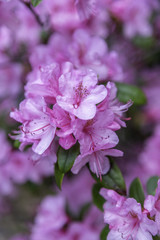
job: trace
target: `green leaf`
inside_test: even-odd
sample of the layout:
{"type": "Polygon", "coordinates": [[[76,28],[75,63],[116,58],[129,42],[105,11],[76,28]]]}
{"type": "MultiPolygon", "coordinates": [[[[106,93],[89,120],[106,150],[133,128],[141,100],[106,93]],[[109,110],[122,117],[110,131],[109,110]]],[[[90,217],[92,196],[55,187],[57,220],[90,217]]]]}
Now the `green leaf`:
{"type": "Polygon", "coordinates": [[[153,240],[160,240],[160,236],[155,236],[154,235],[153,240]]]}
{"type": "Polygon", "coordinates": [[[73,147],[68,150],[66,150],[61,147],[59,149],[57,154],[58,164],[59,168],[62,173],[65,173],[69,171],[72,167],[76,158],[79,154],[79,145],[78,143],[73,146],[73,147]]]}
{"type": "Polygon", "coordinates": [[[15,140],[13,144],[14,148],[19,148],[19,147],[21,143],[19,140],[15,140]]]}
{"type": "Polygon", "coordinates": [[[87,203],[83,205],[80,211],[79,216],[79,220],[83,221],[81,220],[83,220],[85,216],[88,212],[90,209],[92,205],[92,203],[91,202],[87,202],[87,203]]]}
{"type": "Polygon", "coordinates": [[[43,0],[31,0],[32,5],[35,7],[43,0]]]}
{"type": "Polygon", "coordinates": [[[109,225],[108,225],[104,227],[101,232],[100,236],[100,240],[107,240],[107,237],[110,230],[109,229],[109,225]]]}
{"type": "Polygon", "coordinates": [[[102,185],[97,183],[96,185],[95,183],[92,189],[92,194],[93,202],[102,212],[103,210],[103,206],[105,202],[105,200],[99,193],[99,192],[102,187],[102,185]]]}
{"type": "Polygon", "coordinates": [[[108,189],[112,189],[116,191],[121,194],[125,195],[126,193],[126,188],[125,184],[124,179],[120,170],[113,160],[111,158],[110,160],[110,170],[107,174],[103,175],[102,176],[102,180],[98,179],[96,175],[91,172],[91,174],[96,181],[103,187],[108,189]]]}
{"type": "Polygon", "coordinates": [[[55,164],[54,173],[56,183],[60,190],[61,190],[61,188],[64,176],[64,173],[61,172],[58,166],[58,163],[55,164]]]}
{"type": "Polygon", "coordinates": [[[155,195],[155,191],[157,187],[157,183],[159,179],[159,177],[158,176],[154,176],[150,178],[147,182],[147,193],[151,195],[155,195]]]}
{"type": "Polygon", "coordinates": [[[47,44],[50,37],[52,33],[51,34],[51,30],[45,31],[47,30],[42,30],[41,33],[40,37],[41,41],[42,42],[40,43],[47,44]]]}
{"type": "Polygon", "coordinates": [[[145,197],[142,185],[139,179],[140,178],[135,178],[132,182],[130,186],[129,193],[129,197],[133,198],[137,200],[137,202],[141,203],[142,207],[144,202],[145,197]]]}
{"type": "Polygon", "coordinates": [[[147,37],[137,36],[133,38],[133,43],[138,47],[144,50],[148,49],[147,50],[152,47],[154,47],[155,43],[155,39],[152,37],[147,37]]]}
{"type": "Polygon", "coordinates": [[[87,202],[81,206],[78,212],[75,212],[72,210],[70,205],[68,201],[66,205],[66,210],[65,208],[67,215],[67,217],[68,215],[71,220],[72,218],[72,221],[82,221],[88,213],[90,209],[93,205],[93,203],[91,202],[87,202]]]}
{"type": "Polygon", "coordinates": [[[123,83],[116,82],[117,89],[118,89],[117,95],[118,99],[122,102],[126,102],[125,103],[129,101],[130,100],[131,100],[135,103],[134,104],[138,105],[142,105],[146,104],[147,100],[145,95],[143,91],[139,88],[136,86],[123,83]]]}

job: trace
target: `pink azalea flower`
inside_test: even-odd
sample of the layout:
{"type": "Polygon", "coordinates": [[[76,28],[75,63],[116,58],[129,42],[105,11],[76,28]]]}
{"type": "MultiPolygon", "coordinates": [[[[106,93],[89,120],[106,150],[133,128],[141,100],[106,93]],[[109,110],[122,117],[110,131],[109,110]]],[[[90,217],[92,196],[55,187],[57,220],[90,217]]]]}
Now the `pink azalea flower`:
{"type": "Polygon", "coordinates": [[[95,71],[99,77],[99,80],[108,80],[106,79],[117,81],[122,81],[123,77],[123,74],[120,62],[119,61],[119,57],[116,51],[109,52],[106,42],[103,38],[96,35],[91,34],[87,29],[76,29],[72,35],[66,34],[60,34],[56,33],[51,37],[47,46],[43,45],[38,46],[31,55],[30,59],[31,63],[34,67],[45,64],[51,63],[55,61],[61,64],[64,62],[69,61],[77,68],[85,69],[89,68],[95,71]]]}
{"type": "Polygon", "coordinates": [[[89,240],[87,239],[98,240],[99,238],[99,233],[96,229],[92,227],[87,225],[88,224],[78,222],[78,223],[75,222],[73,223],[69,226],[69,231],[68,229],[67,235],[68,239],[73,240],[75,239],[80,240],[89,240]]]}
{"type": "Polygon", "coordinates": [[[119,56],[118,52],[114,51],[110,51],[108,54],[108,56],[106,58],[106,64],[108,68],[108,72],[107,79],[109,80],[116,81],[120,81],[120,82],[124,81],[124,73],[122,68],[122,64],[120,60],[120,56],[119,56]]]}
{"type": "Polygon", "coordinates": [[[156,222],[159,234],[160,234],[160,179],[158,182],[158,187],[157,187],[155,196],[150,196],[152,195],[147,196],[147,198],[145,200],[144,204],[144,208],[149,212],[151,217],[155,217],[155,222],[156,222]]]}
{"type": "Polygon", "coordinates": [[[33,143],[33,144],[32,148],[35,153],[39,154],[43,154],[50,146],[54,138],[56,129],[55,120],[54,121],[52,110],[47,108],[46,104],[43,98],[38,98],[34,99],[27,99],[20,103],[20,111],[16,110],[10,113],[10,116],[16,120],[22,123],[21,129],[18,133],[20,134],[12,138],[19,139],[22,143],[22,144],[21,148],[28,144],[33,143]]]}
{"type": "Polygon", "coordinates": [[[106,4],[109,11],[116,17],[121,20],[124,24],[124,32],[127,37],[132,37],[138,34],[145,36],[147,36],[151,35],[152,31],[151,27],[149,23],[149,18],[151,15],[153,8],[150,4],[148,0],[142,0],[139,2],[131,0],[120,0],[116,1],[112,0],[106,0],[106,4]]]}
{"type": "MultiPolygon", "coordinates": [[[[48,65],[53,63],[54,61],[55,63],[55,58],[53,58],[49,42],[47,45],[42,45],[42,44],[35,47],[29,57],[30,65],[31,63],[33,69],[33,73],[34,71],[33,76],[35,73],[36,79],[39,74],[38,75],[38,70],[44,70],[43,65],[48,65]],[[41,65],[42,67],[42,68],[40,67],[41,65]]],[[[28,76],[27,83],[28,85],[28,81],[34,82],[34,80],[32,76],[32,73],[29,73],[28,76]]],[[[54,53],[58,52],[57,47],[55,50],[54,48],[54,53]]],[[[52,37],[51,35],[51,40],[53,37],[53,36],[57,35],[56,32],[52,37]]],[[[61,44],[60,45],[61,47],[61,44]]]]}
{"type": "Polygon", "coordinates": [[[13,183],[22,184],[26,182],[29,178],[29,174],[32,168],[33,167],[31,162],[28,159],[28,158],[27,154],[16,151],[15,151],[10,154],[10,158],[8,162],[6,163],[4,167],[7,174],[13,182],[13,183]]]}
{"type": "Polygon", "coordinates": [[[140,203],[137,203],[135,199],[131,198],[126,199],[125,197],[121,196],[113,190],[101,189],[100,193],[107,201],[104,205],[104,219],[105,223],[109,224],[110,230],[110,231],[107,237],[107,240],[116,240],[114,239],[123,240],[129,240],[133,239],[136,240],[140,240],[144,239],[147,240],[151,240],[152,238],[152,234],[154,237],[157,233],[157,228],[156,223],[148,218],[146,213],[141,211],[143,210],[142,209],[140,203]]]}
{"type": "Polygon", "coordinates": [[[111,110],[107,110],[102,112],[98,111],[94,118],[90,120],[86,121],[81,120],[77,119],[73,122],[72,127],[73,125],[73,131],[74,135],[78,140],[80,144],[80,148],[81,154],[88,153],[100,150],[101,149],[108,149],[114,147],[118,144],[118,138],[115,132],[110,129],[112,129],[112,125],[114,125],[114,115],[111,110]],[[104,119],[104,115],[106,116],[104,119]]]}
{"type": "Polygon", "coordinates": [[[48,177],[53,175],[53,166],[56,161],[57,161],[57,157],[55,153],[56,152],[51,151],[50,155],[48,156],[42,156],[36,161],[36,165],[33,157],[34,154],[29,152],[29,154],[30,170],[28,174],[28,179],[32,181],[40,184],[44,177],[48,177]]]}
{"type": "Polygon", "coordinates": [[[146,180],[150,177],[154,175],[160,175],[160,168],[159,164],[160,160],[160,148],[159,150],[160,142],[160,125],[157,125],[157,126],[154,131],[153,135],[149,137],[146,141],[144,145],[144,148],[141,153],[139,157],[139,162],[141,166],[141,169],[143,169],[144,175],[144,179],[146,180]],[[152,161],[149,160],[152,159],[152,161]]]}
{"type": "Polygon", "coordinates": [[[66,51],[68,52],[68,55],[70,60],[76,67],[81,68],[89,68],[95,71],[101,80],[107,79],[109,70],[107,65],[108,53],[108,48],[106,43],[103,38],[101,38],[97,36],[91,36],[88,31],[81,29],[77,29],[74,33],[66,51]]]}
{"type": "Polygon", "coordinates": [[[5,26],[1,26],[0,29],[0,50],[4,51],[6,49],[10,47],[11,43],[11,33],[9,29],[9,28],[4,25],[5,26]]]}
{"type": "Polygon", "coordinates": [[[9,64],[4,64],[4,66],[0,68],[0,76],[1,74],[0,83],[0,98],[6,98],[17,97],[17,94],[19,94],[21,90],[21,84],[22,86],[21,79],[23,71],[23,69],[21,65],[17,63],[11,63],[13,64],[7,63],[9,64]]]}
{"type": "Polygon", "coordinates": [[[49,0],[44,1],[46,2],[41,2],[37,8],[36,7],[36,12],[40,15],[42,19],[47,22],[47,19],[49,16],[50,20],[50,27],[59,32],[67,32],[72,31],[78,27],[79,27],[80,23],[80,20],[74,4],[74,0],[67,0],[69,1],[64,0],[58,1],[60,0],[53,0],[55,1],[49,0]]]}
{"type": "Polygon", "coordinates": [[[69,205],[69,208],[76,214],[78,213],[83,206],[85,204],[92,201],[92,195],[90,190],[92,187],[94,183],[94,181],[90,174],[89,175],[87,169],[85,169],[82,171],[77,175],[75,175],[71,178],[65,178],[65,179],[62,186],[62,192],[61,192],[65,197],[69,205]]]}
{"type": "Polygon", "coordinates": [[[45,176],[51,176],[53,173],[53,164],[56,160],[56,158],[53,154],[53,159],[49,159],[49,157],[43,157],[40,161],[35,164],[30,158],[30,152],[26,152],[12,151],[9,156],[9,160],[3,165],[3,169],[4,169],[6,174],[8,177],[13,183],[20,184],[24,184],[25,182],[29,180],[33,182],[40,183],[45,176]]]}
{"type": "Polygon", "coordinates": [[[130,100],[127,104],[122,105],[119,101],[116,96],[117,96],[117,89],[114,83],[110,82],[108,82],[106,87],[108,92],[107,96],[102,103],[98,105],[99,112],[100,111],[105,111],[103,110],[107,108],[110,109],[114,114],[114,122],[118,123],[117,124],[117,126],[115,123],[115,130],[117,130],[121,128],[121,126],[124,127],[126,127],[124,120],[130,120],[130,118],[128,119],[124,118],[123,115],[124,112],[128,111],[128,108],[134,103],[130,100]]]}
{"type": "Polygon", "coordinates": [[[101,177],[101,175],[107,173],[109,170],[110,166],[108,158],[106,155],[117,156],[122,156],[122,152],[118,150],[110,149],[117,145],[119,140],[115,132],[111,130],[114,125],[114,114],[110,109],[105,111],[98,111],[96,115],[92,120],[84,121],[78,119],[74,121],[73,126],[73,132],[75,136],[78,140],[80,144],[80,150],[81,154],[77,157],[74,164],[72,168],[72,173],[78,173],[81,168],[87,163],[89,162],[89,165],[92,172],[96,173],[96,175],[101,177]],[[104,115],[106,116],[104,119],[104,115]]]}
{"type": "Polygon", "coordinates": [[[9,175],[8,175],[4,165],[2,166],[0,166],[0,196],[5,196],[12,195],[14,192],[14,188],[13,183],[9,175]]]}
{"type": "Polygon", "coordinates": [[[59,88],[59,80],[60,76],[70,71],[73,67],[71,63],[69,62],[62,63],[60,64],[51,60],[49,64],[40,66],[39,65],[38,69],[36,64],[35,70],[28,74],[27,79],[27,83],[25,87],[25,96],[28,98],[33,98],[37,96],[39,96],[44,97],[44,98],[47,103],[54,104],[56,103],[56,97],[61,94],[59,88]]]}
{"type": "Polygon", "coordinates": [[[69,224],[67,230],[64,234],[64,236],[59,240],[87,240],[91,239],[94,240],[98,240],[100,232],[103,227],[103,222],[102,213],[97,208],[92,206],[87,213],[84,218],[83,221],[79,222],[73,221],[69,224]]]}
{"type": "Polygon", "coordinates": [[[86,164],[89,163],[90,168],[92,172],[96,174],[96,176],[101,178],[101,175],[105,174],[109,171],[110,167],[109,160],[107,156],[107,155],[112,156],[121,156],[124,154],[120,151],[115,149],[110,149],[106,150],[101,150],[79,155],[76,159],[73,166],[71,170],[74,174],[77,174],[82,167],[86,164]]]}
{"type": "Polygon", "coordinates": [[[28,75],[27,80],[27,86],[26,84],[25,89],[26,93],[25,94],[27,98],[38,96],[44,97],[47,102],[51,103],[55,103],[56,96],[58,95],[58,79],[60,76],[60,65],[54,62],[51,62],[53,63],[44,66],[40,66],[39,69],[36,69],[28,75]],[[36,92],[35,90],[36,88],[36,92]]]}
{"type": "Polygon", "coordinates": [[[73,132],[72,124],[71,124],[74,119],[74,116],[70,116],[68,112],[64,111],[60,106],[59,108],[58,104],[55,104],[53,107],[53,112],[56,123],[58,130],[56,130],[56,135],[60,137],[59,142],[59,143],[64,149],[68,149],[74,145],[76,143],[76,139],[74,138],[72,134],[73,132]]]}
{"type": "Polygon", "coordinates": [[[146,70],[141,74],[143,74],[142,76],[145,81],[145,85],[143,89],[147,97],[147,105],[146,105],[144,110],[146,119],[148,122],[159,123],[160,121],[160,100],[159,96],[160,88],[160,80],[159,82],[160,71],[158,67],[154,67],[152,71],[150,70],[146,70]]]}
{"type": "Polygon", "coordinates": [[[72,136],[74,135],[69,134],[71,135],[65,136],[67,137],[62,137],[59,139],[59,143],[64,149],[68,149],[72,147],[76,142],[76,139],[72,136]]]}
{"type": "Polygon", "coordinates": [[[87,19],[89,19],[90,16],[96,14],[96,2],[98,1],[94,0],[75,0],[75,2],[78,12],[79,15],[81,20],[83,21],[87,19]]]}
{"type": "Polygon", "coordinates": [[[100,232],[103,227],[103,216],[101,212],[94,206],[92,206],[85,216],[85,218],[80,222],[73,222],[69,225],[68,230],[66,234],[69,240],[76,240],[74,239],[81,240],[86,240],[90,239],[94,240],[98,240],[100,232]]]}
{"type": "Polygon", "coordinates": [[[38,210],[38,213],[35,220],[35,224],[33,227],[31,236],[30,240],[41,240],[48,239],[46,240],[59,239],[56,237],[60,237],[60,231],[63,226],[68,222],[68,217],[66,216],[65,209],[65,199],[61,196],[47,196],[42,202],[38,210]]]}
{"type": "Polygon", "coordinates": [[[40,38],[40,27],[31,11],[23,4],[23,2],[17,0],[13,1],[12,0],[10,1],[1,1],[0,10],[1,20],[1,24],[5,25],[9,28],[10,32],[12,48],[12,50],[10,46],[10,51],[14,51],[15,49],[19,47],[20,44],[24,43],[28,46],[30,47],[29,52],[32,48],[34,46],[39,42],[40,38]]]}
{"type": "Polygon", "coordinates": [[[95,116],[96,112],[96,104],[100,103],[106,97],[107,93],[107,91],[103,85],[101,85],[97,86],[98,79],[97,78],[96,74],[91,70],[83,70],[85,71],[76,70],[72,69],[64,74],[63,73],[59,79],[59,88],[61,95],[58,95],[56,99],[59,106],[66,111],[72,114],[81,119],[86,120],[92,119],[95,116]]]}
{"type": "Polygon", "coordinates": [[[100,211],[95,207],[91,207],[84,218],[82,222],[74,221],[69,220],[65,212],[65,200],[62,196],[58,195],[56,196],[49,196],[44,199],[39,207],[38,211],[32,231],[30,239],[33,240],[45,240],[43,239],[51,240],[55,239],[64,240],[84,240],[93,239],[97,240],[99,237],[99,233],[103,225],[102,215],[100,211]]]}

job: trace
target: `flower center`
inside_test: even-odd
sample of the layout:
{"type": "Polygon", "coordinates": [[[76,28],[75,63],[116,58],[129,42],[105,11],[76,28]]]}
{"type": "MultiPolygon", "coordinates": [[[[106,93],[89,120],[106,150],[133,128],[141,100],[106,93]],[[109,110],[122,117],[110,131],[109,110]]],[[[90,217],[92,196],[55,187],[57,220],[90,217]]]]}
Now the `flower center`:
{"type": "Polygon", "coordinates": [[[76,88],[73,88],[75,92],[74,101],[73,107],[76,109],[78,108],[83,98],[84,99],[89,93],[87,89],[87,87],[83,87],[82,81],[76,88]]]}

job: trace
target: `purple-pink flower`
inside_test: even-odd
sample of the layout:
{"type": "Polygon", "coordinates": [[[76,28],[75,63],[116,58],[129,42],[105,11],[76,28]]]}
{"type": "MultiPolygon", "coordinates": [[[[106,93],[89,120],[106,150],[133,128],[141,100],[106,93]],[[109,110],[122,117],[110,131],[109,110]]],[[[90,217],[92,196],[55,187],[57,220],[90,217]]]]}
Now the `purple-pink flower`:
{"type": "Polygon", "coordinates": [[[31,236],[31,240],[41,240],[46,239],[51,240],[61,236],[61,228],[68,222],[68,218],[65,212],[65,200],[63,197],[59,196],[47,196],[42,202],[40,206],[39,205],[38,213],[36,217],[34,226],[33,227],[31,236]]]}
{"type": "Polygon", "coordinates": [[[136,240],[140,240],[144,239],[147,240],[151,240],[153,235],[154,237],[157,233],[157,226],[155,222],[153,220],[149,219],[146,212],[142,210],[141,204],[136,202],[136,200],[132,198],[128,198],[128,199],[120,195],[114,191],[113,190],[101,189],[100,193],[107,201],[104,205],[104,222],[108,224],[109,224],[110,231],[107,237],[107,240],[116,240],[114,239],[123,240],[129,240],[133,239],[136,240]]]}
{"type": "Polygon", "coordinates": [[[45,240],[43,239],[51,240],[55,239],[64,240],[85,240],[92,239],[97,240],[99,236],[99,231],[101,230],[101,226],[103,226],[102,218],[102,214],[97,208],[92,206],[84,217],[83,221],[75,221],[68,217],[65,211],[65,205],[66,203],[65,198],[60,195],[55,196],[48,196],[44,198],[38,209],[37,216],[36,215],[34,226],[33,224],[30,240],[45,240]]]}
{"type": "Polygon", "coordinates": [[[55,121],[53,115],[52,110],[48,108],[44,100],[45,99],[38,97],[40,98],[31,99],[27,99],[23,101],[20,105],[19,110],[15,110],[11,112],[10,116],[19,122],[23,123],[22,124],[18,133],[19,134],[12,137],[19,140],[23,143],[21,147],[23,147],[28,144],[33,144],[32,148],[35,153],[39,154],[43,154],[50,146],[54,138],[56,129],[55,121]]]}
{"type": "Polygon", "coordinates": [[[149,22],[149,18],[153,9],[153,6],[151,6],[148,0],[142,0],[139,2],[131,0],[117,0],[119,1],[111,0],[106,0],[106,4],[108,11],[112,13],[115,17],[119,19],[124,23],[123,28],[124,26],[124,34],[128,37],[132,37],[136,35],[136,34],[140,34],[144,36],[149,36],[152,34],[152,30],[150,25],[149,22]]]}
{"type": "Polygon", "coordinates": [[[82,154],[77,157],[71,170],[72,170],[73,173],[77,174],[82,167],[86,164],[89,163],[89,164],[91,171],[97,175],[101,180],[102,175],[107,173],[109,171],[110,167],[109,159],[108,159],[107,155],[112,156],[121,156],[124,154],[120,151],[115,149],[108,149],[108,150],[90,151],[92,152],[82,154]]]}
{"type": "Polygon", "coordinates": [[[81,154],[76,159],[71,172],[77,173],[85,164],[89,162],[91,170],[99,176],[108,172],[110,166],[108,158],[106,155],[117,156],[122,156],[122,152],[111,148],[115,147],[118,143],[118,138],[116,134],[112,129],[112,127],[114,124],[114,113],[110,110],[102,111],[103,112],[98,111],[95,117],[91,120],[85,121],[76,119],[73,124],[74,134],[78,140],[80,144],[80,150],[81,154]]]}
{"type": "Polygon", "coordinates": [[[87,120],[91,119],[95,116],[96,112],[96,104],[101,103],[99,102],[103,101],[107,94],[107,91],[103,85],[97,85],[98,81],[97,77],[95,72],[89,69],[84,71],[80,70],[75,70],[71,65],[71,70],[61,75],[59,79],[59,89],[60,93],[56,98],[57,103],[61,108],[70,113],[74,115],[80,119],[87,120]]]}
{"type": "Polygon", "coordinates": [[[79,15],[81,20],[83,21],[89,19],[90,16],[96,14],[96,6],[97,0],[75,0],[75,2],[78,12],[79,15]]]}
{"type": "Polygon", "coordinates": [[[155,220],[155,221],[157,225],[159,235],[160,233],[160,180],[158,181],[158,185],[157,187],[155,196],[149,195],[145,200],[144,204],[144,208],[147,210],[151,217],[152,219],[154,216],[155,220]]]}
{"type": "Polygon", "coordinates": [[[128,111],[129,107],[131,107],[133,103],[131,100],[129,102],[125,104],[121,104],[116,96],[117,96],[117,90],[116,85],[112,82],[108,82],[106,86],[107,92],[108,93],[107,96],[102,103],[98,105],[98,107],[99,111],[103,111],[106,109],[111,109],[114,114],[114,123],[115,123],[112,129],[117,130],[121,128],[121,126],[124,127],[126,127],[126,122],[125,124],[124,120],[130,120],[130,118],[124,118],[123,113],[127,111],[128,111]]]}

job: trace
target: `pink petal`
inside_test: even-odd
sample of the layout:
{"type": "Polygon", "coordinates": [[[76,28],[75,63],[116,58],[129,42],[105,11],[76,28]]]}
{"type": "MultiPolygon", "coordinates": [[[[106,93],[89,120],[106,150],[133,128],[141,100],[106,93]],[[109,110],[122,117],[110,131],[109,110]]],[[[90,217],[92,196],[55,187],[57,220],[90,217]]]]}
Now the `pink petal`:
{"type": "Polygon", "coordinates": [[[55,134],[56,126],[55,128],[51,127],[48,130],[43,136],[37,145],[32,147],[34,152],[38,154],[41,154],[45,152],[45,151],[50,145],[54,138],[55,134]]]}

